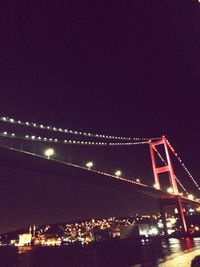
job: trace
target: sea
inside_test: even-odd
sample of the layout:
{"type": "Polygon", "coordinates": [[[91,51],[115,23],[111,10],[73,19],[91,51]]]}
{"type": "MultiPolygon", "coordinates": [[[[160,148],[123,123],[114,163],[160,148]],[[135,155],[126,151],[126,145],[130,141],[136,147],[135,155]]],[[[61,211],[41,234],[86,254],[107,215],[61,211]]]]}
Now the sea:
{"type": "Polygon", "coordinates": [[[200,238],[186,238],[178,239],[172,238],[170,239],[145,239],[137,241],[133,240],[120,240],[100,242],[95,243],[85,246],[80,246],[74,245],[74,246],[50,247],[0,247],[0,267],[156,267],[167,261],[183,254],[200,248],[200,238]]]}

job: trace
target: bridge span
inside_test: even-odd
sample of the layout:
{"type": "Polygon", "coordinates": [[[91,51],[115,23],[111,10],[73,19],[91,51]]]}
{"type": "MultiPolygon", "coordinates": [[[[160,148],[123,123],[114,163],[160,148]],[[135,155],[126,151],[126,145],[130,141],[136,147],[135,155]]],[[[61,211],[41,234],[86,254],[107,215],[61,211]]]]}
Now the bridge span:
{"type": "MultiPolygon", "coordinates": [[[[140,182],[137,182],[130,179],[116,176],[111,174],[96,170],[89,169],[84,167],[58,160],[54,159],[47,159],[46,157],[36,154],[12,148],[0,146],[0,159],[4,164],[8,164],[15,167],[49,174],[62,177],[69,177],[73,180],[81,181],[87,183],[89,183],[106,186],[111,186],[117,188],[121,190],[126,190],[137,193],[145,195],[156,199],[165,200],[171,200],[176,199],[177,196],[172,193],[169,193],[165,191],[154,188],[140,182]]],[[[196,200],[189,199],[180,195],[181,201],[185,204],[200,206],[200,202],[196,200]]]]}
{"type": "Polygon", "coordinates": [[[86,168],[54,159],[48,159],[45,157],[32,153],[2,146],[0,149],[0,159],[2,164],[16,168],[23,169],[34,172],[43,173],[48,175],[52,175],[56,177],[67,177],[67,179],[71,179],[73,181],[79,181],[86,184],[92,184],[107,187],[114,188],[120,191],[128,191],[128,192],[146,196],[158,200],[159,205],[165,232],[167,233],[164,207],[169,206],[178,207],[180,218],[183,224],[182,216],[184,216],[182,213],[182,205],[200,206],[200,202],[196,200],[192,200],[182,196],[166,192],[149,186],[145,184],[133,181],[126,178],[115,176],[101,171],[93,170],[89,170],[86,168]]]}

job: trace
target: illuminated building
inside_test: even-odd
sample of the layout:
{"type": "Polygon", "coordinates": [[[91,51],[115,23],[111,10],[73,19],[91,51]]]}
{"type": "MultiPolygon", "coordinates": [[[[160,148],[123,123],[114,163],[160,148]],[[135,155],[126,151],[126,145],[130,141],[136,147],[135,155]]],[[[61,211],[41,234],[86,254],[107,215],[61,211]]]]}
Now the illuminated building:
{"type": "Polygon", "coordinates": [[[27,234],[20,234],[19,237],[19,241],[18,246],[23,246],[30,245],[31,244],[32,236],[30,233],[25,233],[27,234]]]}

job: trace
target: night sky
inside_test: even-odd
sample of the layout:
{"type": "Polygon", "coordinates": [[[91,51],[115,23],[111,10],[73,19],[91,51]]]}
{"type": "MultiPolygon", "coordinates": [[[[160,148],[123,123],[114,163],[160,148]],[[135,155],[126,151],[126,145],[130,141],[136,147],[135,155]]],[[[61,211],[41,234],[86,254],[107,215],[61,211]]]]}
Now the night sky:
{"type": "MultiPolygon", "coordinates": [[[[200,5],[197,0],[109,1],[15,1],[8,1],[2,0],[0,6],[0,115],[27,121],[31,121],[84,131],[109,134],[119,136],[144,137],[157,137],[165,134],[177,150],[196,179],[200,182],[199,145],[200,128],[199,124],[200,48],[200,5]]],[[[56,146],[57,156],[69,162],[84,165],[87,160],[94,160],[96,168],[111,172],[118,168],[122,169],[125,176],[141,178],[145,182],[152,184],[152,173],[148,147],[132,147],[109,150],[98,148],[81,148],[69,146],[62,148],[56,146]]],[[[48,145],[42,144],[31,149],[43,149],[48,145]]],[[[1,123],[1,129],[5,130],[7,126],[1,123]]],[[[181,176],[182,172],[177,170],[177,176],[181,176]]],[[[16,201],[13,195],[12,202],[16,201]]]]}

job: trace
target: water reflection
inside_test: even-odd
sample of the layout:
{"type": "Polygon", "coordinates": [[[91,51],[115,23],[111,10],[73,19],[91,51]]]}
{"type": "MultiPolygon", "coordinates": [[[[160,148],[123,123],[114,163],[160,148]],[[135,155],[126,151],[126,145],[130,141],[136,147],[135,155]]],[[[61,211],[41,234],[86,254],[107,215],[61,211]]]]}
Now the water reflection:
{"type": "Polygon", "coordinates": [[[194,245],[193,239],[192,239],[188,237],[186,237],[185,239],[184,237],[184,242],[181,244],[184,244],[182,248],[182,250],[186,251],[191,250],[192,247],[193,249],[194,245]]]}
{"type": "Polygon", "coordinates": [[[23,247],[18,247],[18,254],[21,254],[29,252],[34,249],[32,248],[34,247],[28,246],[21,246],[23,247]]]}
{"type": "Polygon", "coordinates": [[[165,257],[159,259],[158,262],[158,263],[166,261],[172,259],[181,255],[184,253],[191,251],[195,249],[199,249],[200,247],[200,238],[193,238],[185,237],[187,238],[177,239],[173,238],[168,240],[168,242],[162,242],[162,246],[163,250],[165,253],[165,257]]]}
{"type": "Polygon", "coordinates": [[[193,237],[194,246],[196,247],[200,247],[200,238],[199,237],[195,237],[194,239],[193,237]]]}

